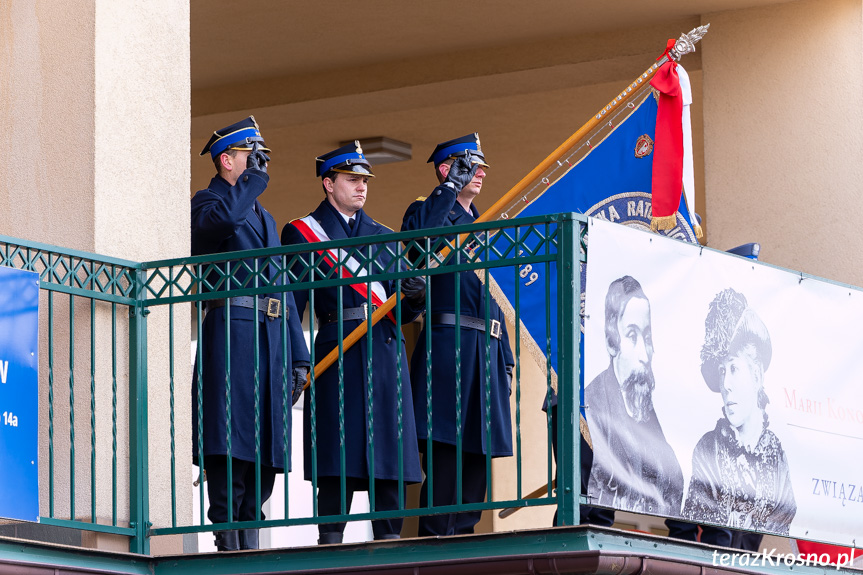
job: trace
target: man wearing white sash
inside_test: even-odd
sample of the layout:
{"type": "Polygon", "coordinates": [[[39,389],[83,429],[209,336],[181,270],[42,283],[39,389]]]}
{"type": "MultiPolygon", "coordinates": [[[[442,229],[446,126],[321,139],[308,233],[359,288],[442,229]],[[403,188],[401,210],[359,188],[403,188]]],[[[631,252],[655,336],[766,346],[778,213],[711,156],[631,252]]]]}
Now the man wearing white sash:
{"type": "MultiPolygon", "coordinates": [[[[304,457],[305,479],[317,482],[318,512],[321,516],[349,513],[353,492],[371,490],[370,477],[374,477],[374,511],[400,509],[400,484],[421,482],[410,378],[403,337],[393,312],[376,324],[368,335],[344,353],[342,369],[334,366],[314,380],[314,406],[311,393],[306,394],[304,406],[304,457]],[[372,374],[369,378],[368,346],[372,348],[372,374]],[[341,494],[344,486],[346,506],[342,511],[341,494]],[[399,441],[403,465],[399,468],[399,441]],[[345,476],[345,485],[340,484],[342,472],[345,476]]],[[[283,245],[308,244],[350,238],[388,234],[393,230],[376,222],[363,211],[370,178],[375,177],[358,141],[316,158],[316,175],[321,178],[326,197],[313,213],[285,225],[281,237],[283,245]]],[[[314,312],[316,316],[315,358],[319,360],[340,344],[339,323],[345,336],[367,319],[367,314],[396,291],[396,280],[369,283],[359,278],[359,284],[314,289],[314,312]],[[343,298],[339,309],[339,288],[343,298]]],[[[370,273],[391,271],[397,247],[395,242],[359,248],[375,256],[374,270],[350,256],[349,249],[312,251],[317,266],[328,270],[338,264],[341,276],[362,278],[370,273]]],[[[420,314],[425,298],[425,279],[418,277],[402,281],[402,320],[409,323],[420,314]]],[[[375,539],[394,539],[399,537],[403,519],[393,518],[371,522],[375,539]]],[[[319,544],[341,543],[345,522],[319,525],[319,544]]],[[[310,292],[294,292],[300,318],[304,313],[310,292]]]]}

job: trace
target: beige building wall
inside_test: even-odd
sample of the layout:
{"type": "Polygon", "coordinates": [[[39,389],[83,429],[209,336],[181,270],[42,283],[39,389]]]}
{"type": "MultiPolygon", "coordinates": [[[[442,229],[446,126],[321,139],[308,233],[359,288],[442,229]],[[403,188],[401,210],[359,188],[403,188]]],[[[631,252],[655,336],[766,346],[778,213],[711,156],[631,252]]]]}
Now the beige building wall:
{"type": "Polygon", "coordinates": [[[703,52],[704,86],[704,143],[707,204],[711,225],[710,245],[723,249],[752,240],[762,243],[762,261],[857,285],[863,285],[863,268],[854,264],[863,244],[856,215],[863,202],[863,115],[860,94],[863,87],[863,23],[860,0],[805,0],[772,7],[708,14],[703,19],[711,22],[711,30],[703,52]]]}
{"type": "MultiPolygon", "coordinates": [[[[0,136],[7,150],[14,150],[11,168],[0,183],[0,233],[16,237],[138,261],[186,255],[189,249],[189,204],[184,192],[189,183],[190,65],[189,4],[179,0],[156,0],[145,4],[92,0],[11,0],[0,3],[0,136]]],[[[57,295],[55,299],[54,351],[55,417],[54,513],[59,519],[71,516],[71,455],[69,402],[74,394],[75,422],[75,518],[91,519],[91,324],[96,333],[94,380],[97,522],[111,522],[112,381],[110,304],[98,303],[91,323],[90,302],[76,297],[74,333],[69,337],[69,297],[57,295]],[[68,370],[70,353],[75,354],[75,370],[68,370]]],[[[151,461],[166,442],[170,416],[167,377],[167,310],[156,310],[149,316],[151,376],[149,390],[151,461]]],[[[118,391],[118,522],[123,526],[128,520],[128,310],[118,305],[118,391]]],[[[169,466],[151,464],[150,498],[152,519],[159,526],[171,520],[169,466]]],[[[41,302],[40,416],[48,420],[47,296],[41,302]]],[[[184,360],[175,375],[176,420],[188,423],[190,373],[184,360]]],[[[40,489],[43,515],[49,515],[48,430],[43,426],[40,437],[40,489]]],[[[177,461],[187,467],[190,459],[189,425],[177,425],[177,461]]],[[[178,323],[176,355],[185,360],[190,355],[187,323],[178,323]]],[[[192,508],[188,493],[179,489],[178,515],[188,517],[192,508]]]]}
{"type": "Polygon", "coordinates": [[[0,213],[3,234],[83,249],[95,249],[92,233],[94,223],[93,205],[95,124],[94,119],[95,51],[95,3],[91,0],[78,0],[69,2],[12,0],[0,3],[0,121],[4,148],[15,151],[20,159],[17,170],[0,181],[0,213]]]}
{"type": "MultiPolygon", "coordinates": [[[[189,183],[190,69],[189,3],[182,0],[160,0],[137,3],[96,0],[95,67],[95,216],[94,236],[96,252],[141,261],[181,257],[189,253],[190,207],[186,198],[178,192],[189,183]]],[[[174,349],[169,349],[169,309],[164,306],[153,307],[148,318],[148,396],[150,521],[156,526],[170,526],[174,510],[181,524],[191,520],[191,493],[186,488],[191,457],[190,370],[188,363],[191,337],[188,324],[189,305],[174,306],[174,349]],[[174,425],[173,449],[177,473],[172,478],[170,461],[172,421],[174,425]],[[171,502],[172,483],[176,483],[176,502],[171,502]],[[171,352],[175,363],[171,382],[171,352]]],[[[103,393],[99,397],[107,410],[109,396],[103,393]]],[[[109,438],[103,433],[99,437],[107,448],[109,438]]],[[[106,465],[99,468],[105,475],[106,465]]]]}

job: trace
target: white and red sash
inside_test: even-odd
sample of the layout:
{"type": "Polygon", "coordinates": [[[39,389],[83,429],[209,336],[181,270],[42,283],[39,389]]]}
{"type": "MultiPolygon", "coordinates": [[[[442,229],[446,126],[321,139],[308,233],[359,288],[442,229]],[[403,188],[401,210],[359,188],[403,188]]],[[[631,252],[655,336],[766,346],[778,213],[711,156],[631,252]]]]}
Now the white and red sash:
{"type": "MultiPolygon", "coordinates": [[[[323,256],[325,260],[333,267],[340,263],[340,278],[368,276],[368,271],[362,267],[355,258],[347,256],[347,252],[341,249],[316,250],[318,254],[323,256]]],[[[331,240],[324,229],[315,218],[310,215],[290,222],[309,243],[324,242],[331,240]]],[[[371,285],[371,302],[379,308],[387,298],[385,289],[380,282],[374,281],[371,285]]],[[[350,284],[350,286],[365,299],[369,299],[367,283],[350,284]]],[[[391,311],[387,316],[396,323],[391,311]]]]}

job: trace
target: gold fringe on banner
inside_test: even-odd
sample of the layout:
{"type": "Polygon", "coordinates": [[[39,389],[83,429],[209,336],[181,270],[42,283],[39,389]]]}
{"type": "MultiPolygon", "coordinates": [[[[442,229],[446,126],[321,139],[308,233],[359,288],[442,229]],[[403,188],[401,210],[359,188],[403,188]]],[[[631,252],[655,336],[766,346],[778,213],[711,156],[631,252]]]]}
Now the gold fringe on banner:
{"type": "Polygon", "coordinates": [[[693,229],[697,239],[702,240],[704,235],[701,227],[698,223],[694,222],[693,223],[693,229]]]}
{"type": "Polygon", "coordinates": [[[580,431],[586,442],[593,451],[593,446],[589,430],[588,425],[584,416],[580,414],[580,431]]]}
{"type": "Polygon", "coordinates": [[[650,228],[652,231],[667,230],[673,229],[677,224],[677,215],[676,214],[661,217],[653,216],[651,220],[650,228]]]}

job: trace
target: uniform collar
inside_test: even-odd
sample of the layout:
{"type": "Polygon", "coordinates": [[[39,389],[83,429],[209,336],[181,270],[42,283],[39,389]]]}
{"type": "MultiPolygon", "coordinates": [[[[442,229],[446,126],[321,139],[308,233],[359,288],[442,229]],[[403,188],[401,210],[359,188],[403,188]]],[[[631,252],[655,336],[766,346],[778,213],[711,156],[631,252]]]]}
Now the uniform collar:
{"type": "Polygon", "coordinates": [[[327,231],[331,239],[341,239],[353,237],[359,226],[361,219],[361,210],[354,216],[357,222],[353,230],[350,229],[343,215],[325,198],[314,212],[315,217],[327,231]]]}

